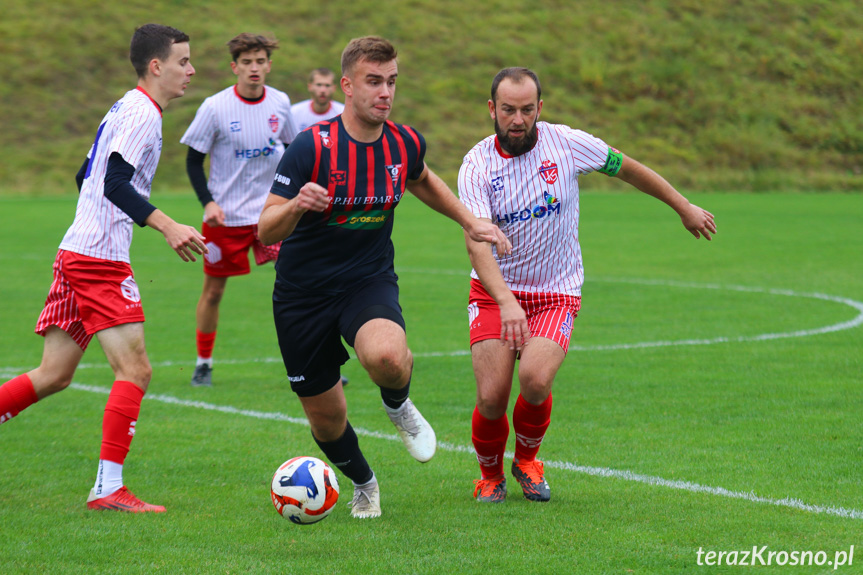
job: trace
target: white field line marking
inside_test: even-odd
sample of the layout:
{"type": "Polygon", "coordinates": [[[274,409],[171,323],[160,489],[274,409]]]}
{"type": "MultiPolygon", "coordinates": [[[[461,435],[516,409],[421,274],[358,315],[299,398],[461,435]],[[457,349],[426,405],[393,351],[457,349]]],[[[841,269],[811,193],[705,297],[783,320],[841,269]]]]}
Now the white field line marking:
{"type": "MultiPolygon", "coordinates": [[[[731,491],[724,488],[707,486],[686,481],[672,480],[615,469],[578,465],[570,462],[552,461],[544,461],[544,466],[600,477],[608,477],[697,493],[701,493],[753,502],[790,508],[811,513],[833,515],[845,518],[863,519],[863,510],[848,509],[840,507],[808,504],[793,498],[775,499],[759,496],[752,492],[731,491]]],[[[162,394],[146,394],[145,399],[163,403],[249,417],[257,419],[286,422],[299,425],[308,426],[307,419],[293,417],[277,412],[263,412],[213,404],[201,401],[188,400],[162,394]]],[[[399,436],[353,427],[357,435],[400,442],[399,436]]],[[[459,453],[474,454],[474,448],[445,442],[438,442],[438,447],[442,450],[459,453]]],[[[107,388],[77,383],[72,383],[70,387],[80,390],[108,395],[111,389],[107,388]]],[[[505,456],[512,460],[513,452],[506,452],[505,456]]]]}
{"type": "MultiPolygon", "coordinates": [[[[863,303],[847,298],[818,293],[806,293],[789,290],[731,285],[705,284],[659,280],[616,278],[606,278],[592,281],[611,283],[625,283],[639,285],[664,286],[684,288],[722,290],[775,295],[789,297],[799,297],[815,299],[843,304],[853,308],[859,312],[857,316],[849,320],[818,328],[785,332],[760,334],[751,336],[738,336],[703,339],[668,340],[600,345],[578,345],[571,342],[570,349],[578,351],[605,351],[691,345],[709,345],[736,342],[754,342],[797,337],[804,337],[823,334],[855,328],[863,324],[863,303]]],[[[266,357],[262,358],[219,359],[217,363],[229,365],[256,363],[281,363],[281,358],[266,357]]],[[[470,354],[468,348],[459,350],[435,352],[415,352],[414,357],[425,358],[466,356],[470,354]]],[[[425,270],[403,269],[400,271],[420,272],[444,275],[466,275],[465,272],[452,270],[425,270]]],[[[31,368],[7,367],[0,367],[0,377],[12,377],[31,368]]],[[[155,367],[170,367],[191,365],[189,361],[164,361],[151,364],[155,367]]],[[[81,363],[77,369],[109,368],[108,363],[81,363]]]]}

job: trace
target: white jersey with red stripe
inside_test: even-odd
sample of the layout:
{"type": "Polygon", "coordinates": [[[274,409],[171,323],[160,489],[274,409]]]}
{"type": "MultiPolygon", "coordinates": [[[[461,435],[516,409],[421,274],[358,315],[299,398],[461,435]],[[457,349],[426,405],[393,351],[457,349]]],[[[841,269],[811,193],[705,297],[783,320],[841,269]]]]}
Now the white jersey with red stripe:
{"type": "Polygon", "coordinates": [[[202,153],[211,155],[208,186],[214,200],[225,212],[225,225],[233,227],[257,224],[272,182],[273,176],[286,146],[292,142],[298,132],[292,117],[290,98],[283,92],[265,85],[263,99],[250,101],[240,96],[235,85],[209,97],[202,103],[193,121],[180,141],[202,153]]]}
{"type": "MultiPolygon", "coordinates": [[[[513,244],[511,256],[494,253],[504,279],[512,291],[556,293],[580,296],[584,276],[581,251],[578,235],[579,197],[578,175],[603,169],[613,150],[603,141],[585,132],[562,125],[537,122],[538,141],[531,151],[516,157],[506,154],[500,147],[496,136],[489,136],[477,144],[465,157],[459,173],[458,186],[460,199],[475,216],[488,219],[497,224],[513,244]]],[[[472,270],[471,277],[479,279],[476,271],[472,270]]]]}
{"type": "Polygon", "coordinates": [[[126,93],[108,112],[100,125],[94,142],[88,154],[89,162],[80,192],[75,218],[60,245],[61,249],[96,258],[130,263],[129,250],[132,239],[134,224],[133,220],[104,196],[104,184],[109,158],[113,152],[119,153],[126,162],[135,168],[131,183],[135,190],[145,199],[149,199],[152,181],[159,161],[162,145],[162,114],[160,108],[142,88],[136,88],[126,93]]]}
{"type": "Polygon", "coordinates": [[[314,111],[312,98],[292,105],[292,111],[298,131],[302,131],[320,121],[327,120],[341,114],[344,109],[344,104],[336,101],[331,101],[328,110],[321,114],[314,111]]]}

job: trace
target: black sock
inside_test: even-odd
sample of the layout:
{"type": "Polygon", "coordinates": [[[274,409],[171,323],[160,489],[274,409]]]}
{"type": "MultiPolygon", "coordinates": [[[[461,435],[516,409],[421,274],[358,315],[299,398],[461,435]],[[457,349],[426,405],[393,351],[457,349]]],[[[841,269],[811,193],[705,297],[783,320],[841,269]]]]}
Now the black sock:
{"type": "Polygon", "coordinates": [[[409,396],[410,382],[410,377],[407,384],[402,389],[392,389],[381,387],[380,392],[383,401],[385,405],[393,409],[397,409],[403,405],[409,396]]]}
{"type": "Polygon", "coordinates": [[[342,437],[334,441],[328,442],[320,441],[312,435],[319,448],[323,451],[330,463],[336,467],[355,484],[365,484],[373,478],[373,473],[358,445],[358,439],[349,421],[342,437]]]}

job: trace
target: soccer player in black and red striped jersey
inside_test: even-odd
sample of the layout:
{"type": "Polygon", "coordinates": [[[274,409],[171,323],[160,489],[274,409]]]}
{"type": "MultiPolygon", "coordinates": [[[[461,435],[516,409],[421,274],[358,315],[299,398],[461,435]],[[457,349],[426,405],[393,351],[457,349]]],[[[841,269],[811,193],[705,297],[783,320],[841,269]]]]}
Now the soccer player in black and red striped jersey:
{"type": "Polygon", "coordinates": [[[407,188],[425,204],[459,223],[473,240],[492,243],[501,254],[512,247],[496,225],[478,220],[461,204],[445,183],[425,165],[426,140],[415,129],[389,121],[398,73],[397,51],[389,41],[375,36],[352,39],[343,52],[341,87],[346,99],[344,112],[334,119],[317,124],[299,134],[281,160],[259,222],[259,237],[266,243],[282,242],[277,263],[273,302],[279,344],[292,389],[298,395],[310,423],[314,439],[329,460],[354,482],[351,514],[359,519],[381,515],[379,483],[358,445],[357,437],[347,418],[346,398],[339,380],[340,367],[350,358],[340,339],[345,339],[380,390],[384,406],[412,457],[424,463],[433,457],[436,447],[435,432],[408,398],[413,364],[400,307],[391,236],[394,211],[407,188]]]}

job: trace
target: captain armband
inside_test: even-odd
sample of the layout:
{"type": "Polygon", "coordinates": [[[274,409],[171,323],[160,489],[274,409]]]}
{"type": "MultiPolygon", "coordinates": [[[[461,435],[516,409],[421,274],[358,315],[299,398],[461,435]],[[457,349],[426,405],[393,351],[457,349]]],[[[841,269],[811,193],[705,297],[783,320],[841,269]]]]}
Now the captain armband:
{"type": "Polygon", "coordinates": [[[598,171],[612,177],[618,173],[622,165],[623,154],[618,150],[609,146],[608,151],[608,155],[605,164],[598,171]]]}

